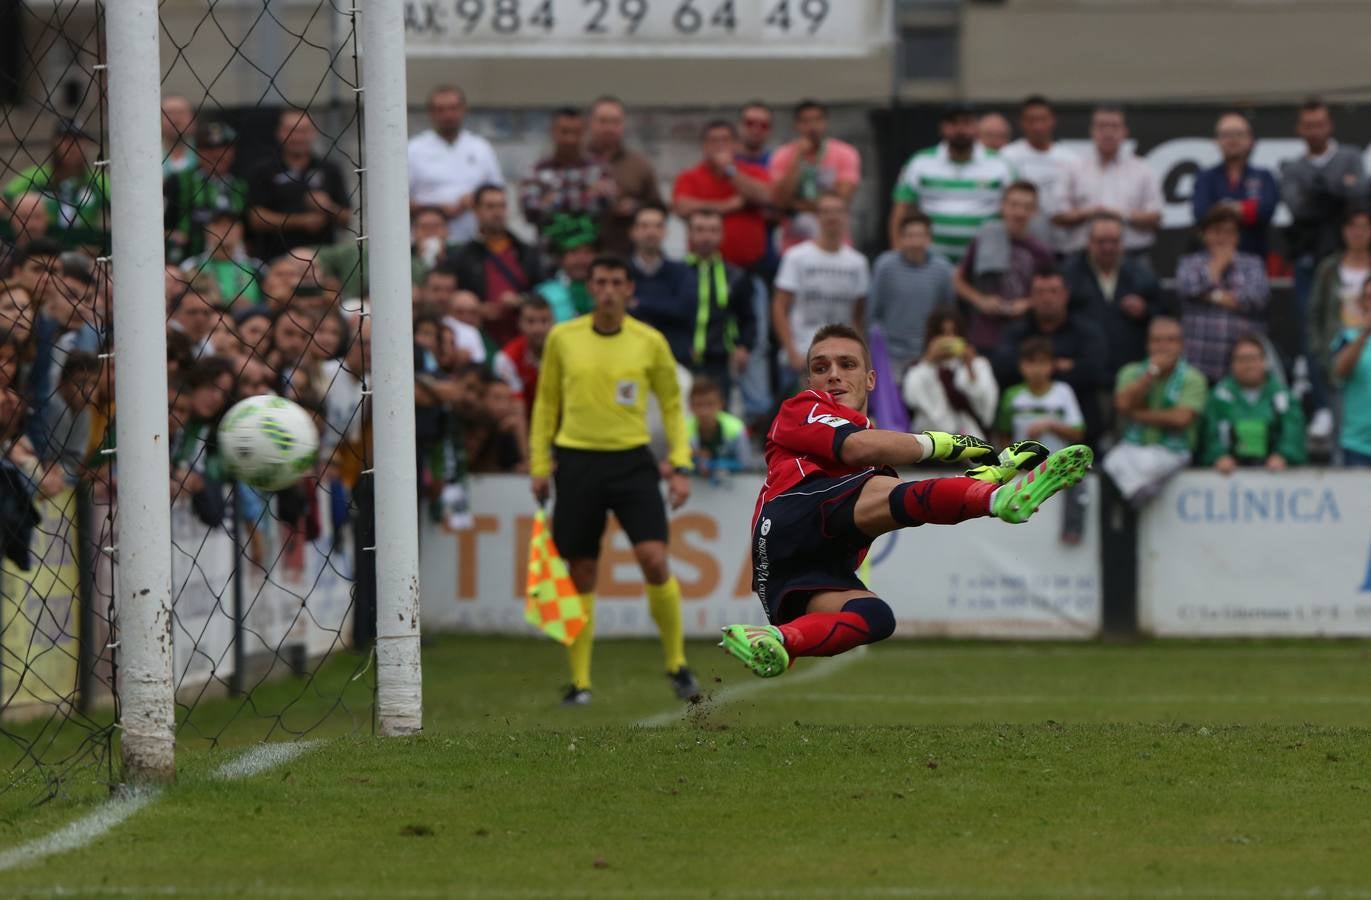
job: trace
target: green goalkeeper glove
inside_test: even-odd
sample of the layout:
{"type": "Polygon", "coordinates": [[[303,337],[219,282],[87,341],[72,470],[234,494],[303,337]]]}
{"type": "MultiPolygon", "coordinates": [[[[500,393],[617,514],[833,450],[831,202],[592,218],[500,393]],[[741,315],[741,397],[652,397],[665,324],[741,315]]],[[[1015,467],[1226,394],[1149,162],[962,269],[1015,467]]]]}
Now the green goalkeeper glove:
{"type": "Polygon", "coordinates": [[[932,441],[933,451],[929,458],[935,460],[960,461],[972,461],[985,457],[992,456],[995,452],[991,444],[975,436],[934,431],[926,431],[922,433],[932,441]]]}

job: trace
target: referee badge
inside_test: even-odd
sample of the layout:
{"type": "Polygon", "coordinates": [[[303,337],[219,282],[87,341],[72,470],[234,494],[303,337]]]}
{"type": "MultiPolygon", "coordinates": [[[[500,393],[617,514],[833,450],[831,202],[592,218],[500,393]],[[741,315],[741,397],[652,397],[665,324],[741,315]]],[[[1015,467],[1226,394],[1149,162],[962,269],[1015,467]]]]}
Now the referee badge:
{"type": "Polygon", "coordinates": [[[620,405],[627,406],[636,406],[638,401],[639,383],[635,380],[621,380],[617,382],[616,391],[616,400],[620,405]]]}

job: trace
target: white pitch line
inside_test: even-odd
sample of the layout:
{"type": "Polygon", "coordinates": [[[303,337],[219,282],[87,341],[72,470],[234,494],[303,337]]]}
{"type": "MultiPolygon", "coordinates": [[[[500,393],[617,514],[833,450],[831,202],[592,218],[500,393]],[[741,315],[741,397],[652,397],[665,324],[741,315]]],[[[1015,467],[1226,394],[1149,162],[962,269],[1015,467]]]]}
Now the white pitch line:
{"type": "MultiPolygon", "coordinates": [[[[68,824],[49,834],[0,852],[0,872],[37,862],[49,856],[83,848],[97,840],[131,817],[160,796],[163,789],[156,787],[119,789],[114,797],[89,814],[68,824]]],[[[250,777],[295,758],[316,746],[318,742],[296,742],[283,744],[263,744],[245,752],[220,766],[211,776],[216,779],[231,780],[250,777]]]]}
{"type": "Polygon", "coordinates": [[[1279,697],[1248,695],[1151,695],[1085,696],[1066,693],[1058,695],[939,695],[838,693],[809,692],[792,698],[809,702],[898,704],[928,706],[1043,705],[1075,703],[1106,704],[1180,705],[1186,704],[1333,705],[1371,705],[1371,696],[1321,695],[1279,697]]]}
{"type": "MultiPolygon", "coordinates": [[[[732,685],[712,693],[707,701],[714,708],[764,690],[787,687],[826,678],[856,663],[865,657],[867,649],[864,645],[845,654],[825,660],[815,660],[801,671],[792,675],[769,679],[757,679],[738,685],[732,685]]],[[[645,728],[658,728],[686,719],[689,715],[691,707],[676,708],[640,719],[636,724],[645,728]]]]}
{"type": "Polygon", "coordinates": [[[47,835],[24,843],[0,853],[0,872],[33,863],[52,855],[84,847],[108,832],[157,798],[161,792],[159,788],[134,788],[122,792],[93,811],[47,835]]]}
{"type": "Polygon", "coordinates": [[[314,748],[318,744],[317,740],[300,742],[262,744],[221,765],[213,774],[214,779],[227,780],[247,778],[289,761],[314,748]]]}

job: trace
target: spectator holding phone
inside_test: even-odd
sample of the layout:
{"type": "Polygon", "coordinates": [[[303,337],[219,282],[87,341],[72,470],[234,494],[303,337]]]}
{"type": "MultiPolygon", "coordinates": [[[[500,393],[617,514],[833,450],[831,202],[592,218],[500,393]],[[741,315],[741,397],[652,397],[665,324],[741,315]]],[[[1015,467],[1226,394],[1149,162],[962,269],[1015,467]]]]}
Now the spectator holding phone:
{"type": "Polygon", "coordinates": [[[999,392],[990,362],[967,341],[965,320],[954,308],[943,307],[930,314],[925,327],[926,348],[922,359],[905,373],[902,387],[905,403],[913,412],[911,431],[916,433],[928,430],[949,431],[986,438],[995,415],[999,392]]]}

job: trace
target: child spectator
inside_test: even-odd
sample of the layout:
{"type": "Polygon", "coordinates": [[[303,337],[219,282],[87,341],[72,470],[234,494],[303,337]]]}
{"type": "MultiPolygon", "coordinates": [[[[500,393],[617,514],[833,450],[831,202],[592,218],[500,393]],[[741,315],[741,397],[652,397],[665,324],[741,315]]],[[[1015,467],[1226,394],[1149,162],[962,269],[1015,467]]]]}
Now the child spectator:
{"type": "MultiPolygon", "coordinates": [[[[1034,335],[1020,344],[1018,366],[1022,382],[1009,387],[1002,396],[996,427],[1004,442],[1028,440],[1038,440],[1054,452],[1085,437],[1085,421],[1074,391],[1068,384],[1054,379],[1056,356],[1051,338],[1034,335]]],[[[1077,486],[1066,491],[1061,538],[1064,543],[1079,544],[1083,531],[1085,505],[1082,490],[1077,486]]]]}
{"type": "Polygon", "coordinates": [[[170,442],[172,475],[171,480],[172,501],[189,496],[193,510],[202,523],[213,527],[223,522],[227,510],[222,484],[224,477],[218,442],[219,421],[233,396],[236,383],[234,368],[228,360],[211,356],[198,362],[184,375],[182,395],[189,393],[188,407],[178,404],[177,415],[186,416],[180,430],[170,442]]]}
{"type": "Polygon", "coordinates": [[[1371,340],[1371,280],[1363,286],[1359,302],[1360,320],[1355,326],[1345,327],[1333,343],[1333,379],[1341,384],[1343,399],[1343,422],[1339,440],[1345,466],[1371,467],[1371,340]]]}
{"type": "Polygon", "coordinates": [[[260,305],[263,301],[258,281],[263,267],[260,261],[249,256],[244,243],[242,221],[232,210],[220,210],[213,213],[205,225],[204,230],[208,250],[187,259],[181,264],[182,271],[191,278],[206,274],[217,286],[224,308],[235,311],[260,305]]]}
{"type": "Polygon", "coordinates": [[[1264,466],[1271,471],[1281,471],[1291,464],[1302,464],[1306,458],[1303,410],[1299,402],[1293,399],[1283,384],[1270,372],[1264,343],[1252,334],[1237,338],[1230,359],[1230,372],[1211,390],[1206,415],[1202,462],[1227,475],[1239,466],[1264,466]]]}
{"type": "Polygon", "coordinates": [[[520,336],[507,343],[495,357],[493,372],[512,387],[516,399],[524,409],[526,422],[530,420],[546,338],[554,323],[552,310],[547,300],[539,294],[526,294],[521,302],[518,324],[520,336]]]}
{"type": "Polygon", "coordinates": [[[689,394],[689,413],[686,424],[696,475],[716,480],[720,472],[737,472],[745,468],[749,461],[749,442],[747,430],[742,420],[724,410],[725,400],[721,386],[706,375],[697,375],[694,379],[689,394]]]}
{"type": "Polygon", "coordinates": [[[320,321],[303,310],[283,309],[274,317],[267,360],[278,376],[277,393],[292,400],[303,398],[314,400],[322,395],[322,375],[318,362],[309,353],[311,338],[320,321]]]}
{"type": "Polygon", "coordinates": [[[510,386],[492,374],[482,373],[482,380],[484,393],[483,408],[467,430],[467,444],[471,472],[476,473],[506,473],[527,471],[527,431],[522,407],[510,386]]]}
{"type": "Polygon", "coordinates": [[[234,333],[241,351],[252,358],[263,359],[268,351],[268,337],[273,322],[271,313],[261,307],[252,307],[238,313],[234,318],[234,333]]]}
{"type": "Polygon", "coordinates": [[[1038,440],[1054,451],[1081,440],[1084,435],[1084,420],[1074,392],[1069,385],[1054,379],[1055,353],[1050,339],[1036,335],[1023,341],[1019,351],[1019,370],[1023,381],[1008,388],[1001,400],[996,430],[1008,441],[1038,440]]]}
{"type": "Polygon", "coordinates": [[[903,384],[904,401],[913,413],[912,431],[943,430],[985,438],[989,433],[989,426],[995,414],[999,391],[990,362],[967,341],[965,320],[954,308],[945,307],[933,310],[925,325],[925,350],[922,359],[905,373],[903,384]]]}
{"type": "Polygon", "coordinates": [[[46,442],[36,448],[46,463],[58,465],[63,472],[68,485],[75,484],[83,472],[88,456],[93,428],[93,401],[98,389],[101,365],[95,355],[73,350],[66,358],[56,394],[50,398],[44,410],[44,430],[46,442]]]}

